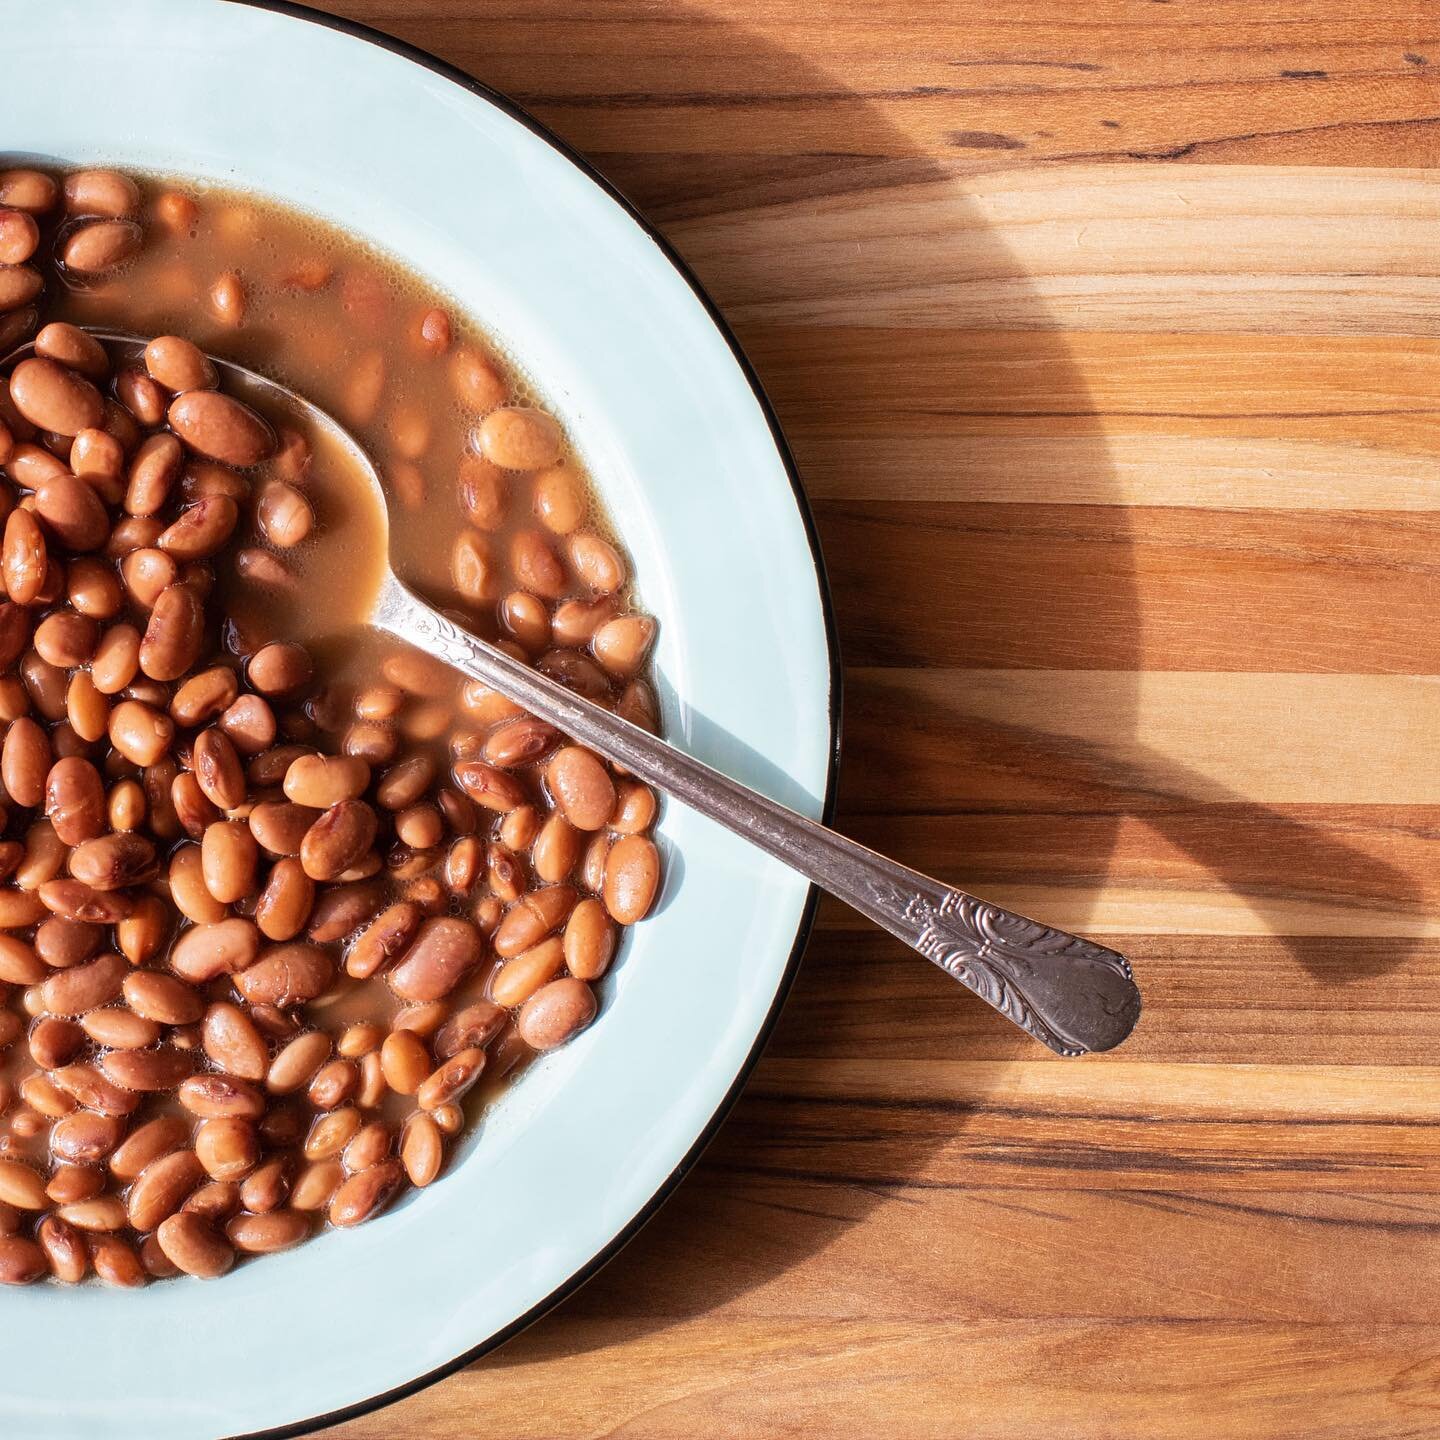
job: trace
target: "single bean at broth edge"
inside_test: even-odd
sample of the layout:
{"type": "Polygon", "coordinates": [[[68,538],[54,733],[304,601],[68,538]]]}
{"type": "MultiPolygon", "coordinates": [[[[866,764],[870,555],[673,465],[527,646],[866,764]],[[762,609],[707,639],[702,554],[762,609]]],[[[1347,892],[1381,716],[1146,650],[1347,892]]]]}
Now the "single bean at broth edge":
{"type": "Polygon", "coordinates": [[[377,457],[391,494],[392,553],[401,572],[468,624],[569,685],[654,729],[656,703],[643,674],[655,624],[630,606],[628,568],[559,429],[453,309],[402,269],[320,223],[255,197],[97,170],[58,175],[0,162],[0,355],[33,336],[37,355],[0,380],[0,706],[4,836],[0,843],[0,1283],[222,1275],[238,1256],[287,1249],[325,1223],[349,1226],[380,1212],[405,1186],[431,1184],[471,1115],[528,1054],[563,1043],[595,1017],[592,985],[611,965],[621,929],[648,911],[659,884],[654,794],[483,687],[465,686],[430,658],[356,628],[374,573],[374,533],[354,475],[313,436],[217,387],[205,350],[274,374],[340,416],[377,457]],[[139,356],[110,355],[73,326],[104,326],[160,338],[139,356]]]}

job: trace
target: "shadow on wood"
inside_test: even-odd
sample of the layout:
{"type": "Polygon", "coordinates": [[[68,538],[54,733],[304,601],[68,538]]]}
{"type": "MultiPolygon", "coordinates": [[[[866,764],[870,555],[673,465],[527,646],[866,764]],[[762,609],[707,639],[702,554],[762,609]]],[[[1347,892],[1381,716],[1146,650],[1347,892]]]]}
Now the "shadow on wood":
{"type": "MultiPolygon", "coordinates": [[[[765,47],[744,29],[707,14],[701,21],[720,85],[729,55],[744,55],[795,94],[827,93],[827,127],[840,111],[856,154],[739,155],[720,165],[713,156],[598,154],[581,107],[567,103],[564,137],[588,153],[664,228],[710,237],[694,258],[700,279],[721,306],[750,295],[782,296],[803,256],[713,243],[714,229],[764,216],[775,204],[801,210],[863,196],[849,240],[870,284],[863,324],[788,319],[781,328],[757,319],[739,331],[771,394],[804,478],[852,464],[869,466],[875,492],[884,494],[886,465],[909,466],[922,451],[945,477],[946,499],[921,508],[819,500],[814,510],[836,581],[842,654],[858,649],[870,665],[920,668],[954,661],[915,647],[916,619],[944,591],[1002,590],[1024,582],[1004,536],[972,546],[968,574],[936,569],[936,552],[984,531],[997,507],[968,493],[966,457],[977,423],[1003,457],[1008,432],[1023,434],[1025,413],[1063,408],[1068,460],[1097,501],[1111,494],[1106,447],[1060,333],[1040,301],[1025,305],[1023,272],[964,200],[962,173],[915,154],[864,96],[851,96],[800,56],[765,47]],[[978,275],[1007,277],[1005,332],[984,336],[929,319],[916,289],[965,287],[978,275]],[[943,233],[905,235],[904,201],[911,186],[953,185],[943,233]],[[924,343],[932,360],[931,381],[919,389],[894,388],[895,352],[924,343]]],[[[964,1102],[908,1141],[887,1133],[885,1173],[869,1176],[851,1166],[859,1135],[838,1136],[813,1101],[757,1079],[693,1173],[639,1237],[581,1293],[484,1364],[506,1368],[603,1343],[602,1316],[623,1321],[627,1337],[725,1307],[828,1245],[924,1168],[929,1150],[967,1123],[964,1102]],[[780,1139],[812,1156],[804,1204],[786,1176],[769,1176],[756,1159],[780,1139]]],[[[865,706],[847,726],[847,768],[837,824],[857,828],[852,796],[878,787],[881,807],[929,807],[934,797],[910,791],[886,761],[950,721],[941,709],[900,705],[875,716],[865,706]]],[[[1104,553],[1107,663],[1120,671],[1136,668],[1138,623],[1117,491],[1111,541],[1104,553]]],[[[849,1039],[830,1033],[822,1017],[799,1033],[784,1024],[768,1055],[802,1054],[822,1089],[827,1065],[850,1057],[849,1039]]],[[[965,1059],[978,1002],[936,973],[929,1023],[949,1032],[955,1059],[965,1059]]],[[[852,950],[847,937],[821,932],[811,945],[798,985],[813,996],[852,950]]],[[[983,615],[955,643],[1000,653],[1029,643],[1011,613],[999,625],[983,615]]],[[[1087,867],[1104,874],[1117,815],[1086,830],[1087,867]]],[[[1123,695],[1110,716],[1117,733],[1134,724],[1123,695]]],[[[1030,858],[1037,874],[1054,867],[1043,848],[1030,858]]],[[[607,94],[608,77],[597,69],[593,91],[607,94]]],[[[877,1274],[856,1279],[859,1286],[884,1283],[877,1274]]]]}

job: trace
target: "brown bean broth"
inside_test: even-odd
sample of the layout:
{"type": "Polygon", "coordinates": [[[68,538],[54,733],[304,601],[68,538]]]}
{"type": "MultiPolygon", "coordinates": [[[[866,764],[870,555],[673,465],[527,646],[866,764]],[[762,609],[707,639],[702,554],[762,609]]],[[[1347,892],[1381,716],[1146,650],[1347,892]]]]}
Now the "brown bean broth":
{"type": "MultiPolygon", "coordinates": [[[[132,177],[141,185],[144,243],[137,256],[97,280],[72,285],[46,256],[55,219],[46,220],[40,256],[47,282],[40,319],[137,333],[182,335],[210,353],[273,376],[337,416],[373,455],[389,493],[391,560],[404,578],[486,638],[505,638],[499,597],[520,586],[507,559],[512,536],[539,526],[531,474],[506,471],[504,517],[485,532],[496,581],[481,601],[461,595],[452,574],[452,545],[468,528],[457,477],[481,412],[461,401],[453,372],[458,354],[486,356],[506,380],[501,405],[538,404],[527,383],[460,308],[392,260],[329,225],[258,196],[166,178],[132,177]],[[210,288],[227,273],[236,276],[244,296],[243,324],[230,323],[217,313],[210,288]],[[178,194],[194,201],[198,218],[184,230],[167,223],[165,202],[178,194]],[[441,310],[447,318],[447,345],[426,344],[421,320],[441,310]]],[[[382,525],[352,464],[308,431],[315,459],[300,489],[313,501],[317,527],[297,548],[269,551],[297,574],[291,591],[264,591],[234,574],[230,562],[238,545],[263,545],[246,503],[235,541],[216,561],[218,608],[229,618],[221,646],[242,659],[270,640],[301,638],[315,659],[318,688],[305,710],[326,751],[338,752],[358,688],[379,681],[385,661],[403,650],[361,623],[382,571],[382,525]]],[[[378,1021],[388,1029],[402,1005],[383,979],[350,979],[342,972],[328,993],[300,1008],[301,1024],[318,1024],[334,1036],[355,1020],[378,1021]]],[[[396,758],[429,752],[446,782],[455,736],[470,734],[471,753],[495,720],[476,720],[454,704],[457,680],[430,735],[407,735],[396,758]]],[[[470,1118],[479,1113],[528,1054],[512,1023],[492,1044],[485,1076],[461,1103],[470,1118]]],[[[578,526],[618,546],[572,450],[563,461],[580,497],[578,526]]],[[[47,1126],[31,1139],[13,1129],[14,1106],[0,1118],[0,1158],[25,1158],[45,1169],[47,1126]]],[[[449,1015],[486,996],[501,961],[490,955],[447,998],[449,1015]]],[[[35,1070],[22,1040],[0,1050],[0,1088],[35,1070]]],[[[415,1108],[414,1097],[390,1093],[364,1117],[398,1124],[415,1108]]],[[[484,863],[472,891],[444,900],[452,914],[469,915],[487,894],[484,863]]],[[[543,820],[553,807],[534,765],[516,768],[543,820]]],[[[172,1094],[147,1095],[136,1121],[178,1110],[172,1094]]],[[[564,588],[551,598],[594,599],[563,558],[564,588]]],[[[476,833],[485,843],[502,831],[499,817],[481,808],[476,833]]],[[[224,980],[196,986],[209,1001],[232,997],[224,980]]],[[[610,615],[630,611],[629,581],[615,592],[610,615]]],[[[22,838],[30,821],[18,807],[6,838],[22,838]]],[[[280,463],[268,460],[252,474],[258,492],[280,463]]],[[[0,1000],[18,998],[20,987],[0,985],[0,1000]]],[[[294,420],[259,404],[277,426],[294,420]]],[[[424,707],[412,699],[397,724],[405,734],[405,714],[424,707]]],[[[547,535],[563,557],[563,535],[547,535]]],[[[531,642],[532,662],[548,647],[531,642]]],[[[585,893],[577,865],[569,877],[585,893]]],[[[624,680],[610,680],[612,700],[624,680]]],[[[455,838],[445,829],[441,851],[455,838]]],[[[231,913],[251,914],[240,901],[231,913]]]]}
{"type": "MultiPolygon", "coordinates": [[[[476,414],[459,403],[449,374],[455,354],[466,345],[495,358],[494,342],[453,302],[394,260],[327,223],[251,193],[136,176],[146,196],[146,244],[137,256],[106,280],[68,290],[51,285],[48,318],[142,334],[181,333],[205,350],[281,381],[339,419],[374,458],[390,499],[391,558],[397,572],[433,600],[455,608],[476,632],[493,639],[499,632],[493,607],[479,611],[456,596],[450,577],[450,544],[464,520],[456,500],[456,464],[467,449],[476,414]],[[352,367],[378,358],[384,367],[385,399],[370,420],[354,404],[346,382],[352,367]],[[238,328],[219,319],[205,297],[210,282],[232,270],[240,274],[246,298],[245,322],[238,328]],[[151,197],[163,190],[189,195],[199,206],[198,222],[178,233],[153,219],[151,197]],[[397,453],[391,428],[397,418],[419,414],[430,426],[428,453],[418,464],[397,453]],[[446,354],[429,354],[418,337],[421,318],[437,307],[449,315],[454,337],[446,354]]],[[[276,619],[303,626],[307,636],[345,637],[333,655],[353,676],[371,673],[378,638],[359,625],[380,575],[380,532],[363,485],[338,455],[327,463],[318,445],[311,481],[323,509],[320,531],[303,549],[304,605],[283,607],[276,619]]],[[[496,552],[531,516],[526,477],[515,475],[506,525],[493,534],[496,552]]],[[[584,484],[587,506],[583,523],[620,546],[573,452],[566,458],[584,484]]],[[[513,403],[533,403],[537,397],[523,375],[501,362],[513,403]]]]}

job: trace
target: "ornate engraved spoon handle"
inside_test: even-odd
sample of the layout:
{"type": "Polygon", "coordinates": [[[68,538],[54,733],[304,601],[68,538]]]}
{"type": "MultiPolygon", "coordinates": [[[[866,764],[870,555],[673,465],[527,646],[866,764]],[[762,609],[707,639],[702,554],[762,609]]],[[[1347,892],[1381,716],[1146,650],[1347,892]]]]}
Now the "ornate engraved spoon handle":
{"type": "Polygon", "coordinates": [[[900,865],[751,790],[604,709],[585,700],[467,632],[423,602],[391,576],[385,582],[372,615],[373,623],[495,688],[582,743],[759,847],[890,931],[1057,1053],[1070,1056],[1112,1048],[1128,1035],[1139,1016],[1140,998],[1127,961],[1115,952],[964,894],[900,865]]]}

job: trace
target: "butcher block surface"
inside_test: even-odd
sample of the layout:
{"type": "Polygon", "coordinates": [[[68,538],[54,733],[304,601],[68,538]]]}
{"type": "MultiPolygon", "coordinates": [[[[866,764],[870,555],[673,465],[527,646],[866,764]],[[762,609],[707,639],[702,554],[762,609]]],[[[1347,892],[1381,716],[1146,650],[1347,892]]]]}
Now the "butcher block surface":
{"type": "Polygon", "coordinates": [[[651,1440],[791,1436],[926,1440],[1440,1436],[1440,908],[1440,25],[1421,3],[1074,0],[703,0],[344,0],[329,7],[424,47],[516,98],[596,163],[670,237],[733,324],[775,403],[813,503],[834,590],[847,689],[838,825],[909,864],[1104,941],[1131,956],[1147,1007],[1133,1039],[1111,1056],[1059,1061],[888,937],[828,901],[776,1034],[718,1139],[649,1226],[595,1281],[498,1353],[403,1403],[325,1432],[336,1440],[651,1440]]]}

